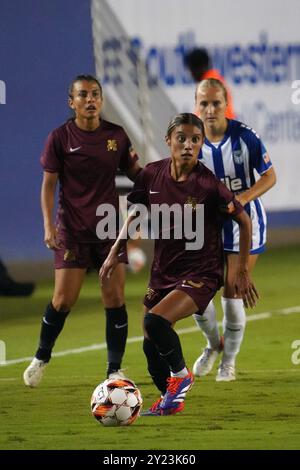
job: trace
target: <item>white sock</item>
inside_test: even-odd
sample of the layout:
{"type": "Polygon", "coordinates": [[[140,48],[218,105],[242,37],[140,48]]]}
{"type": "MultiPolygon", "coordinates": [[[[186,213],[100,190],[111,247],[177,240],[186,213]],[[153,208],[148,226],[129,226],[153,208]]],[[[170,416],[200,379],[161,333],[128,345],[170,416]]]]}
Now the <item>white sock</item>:
{"type": "Polygon", "coordinates": [[[183,368],[183,369],[178,372],[175,373],[171,371],[171,377],[178,377],[182,378],[187,376],[189,372],[188,371],[186,367],[183,368]]]}
{"type": "Polygon", "coordinates": [[[220,338],[219,329],[217,323],[215,306],[214,305],[213,300],[211,300],[206,309],[203,315],[195,314],[193,316],[198,326],[202,331],[207,340],[207,347],[213,349],[217,349],[220,344],[220,338]]]}
{"type": "Polygon", "coordinates": [[[241,344],[243,339],[246,322],[246,315],[242,299],[228,299],[221,296],[221,301],[224,314],[223,322],[224,340],[224,349],[222,362],[229,364],[234,366],[236,357],[240,349],[241,344]]]}

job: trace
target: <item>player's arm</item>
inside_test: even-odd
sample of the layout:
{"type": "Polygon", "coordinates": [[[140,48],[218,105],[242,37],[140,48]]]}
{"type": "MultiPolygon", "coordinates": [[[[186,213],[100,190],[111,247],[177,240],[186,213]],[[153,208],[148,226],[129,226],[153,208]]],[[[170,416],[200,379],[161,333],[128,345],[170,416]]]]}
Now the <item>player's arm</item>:
{"type": "MultiPolygon", "coordinates": [[[[139,211],[135,204],[140,204],[148,205],[147,190],[147,185],[145,182],[145,173],[146,169],[142,170],[135,165],[131,168],[139,168],[136,177],[137,175],[133,190],[128,196],[128,200],[132,205],[129,211],[129,214],[123,226],[115,243],[111,248],[109,253],[100,270],[99,275],[101,283],[102,284],[105,278],[109,278],[118,264],[118,256],[126,246],[127,241],[130,237],[131,230],[129,230],[131,223],[135,220],[138,215],[139,211]]],[[[134,235],[136,232],[134,229],[134,235]]]]}
{"type": "Polygon", "coordinates": [[[59,247],[58,243],[57,236],[56,228],[53,221],[53,214],[55,202],[55,193],[58,180],[58,173],[55,173],[44,171],[43,175],[43,179],[41,191],[41,205],[44,223],[44,241],[47,247],[51,249],[58,249],[59,247]]]}
{"type": "Polygon", "coordinates": [[[248,270],[248,262],[251,243],[251,238],[252,230],[251,221],[247,213],[243,210],[236,215],[233,215],[233,219],[239,224],[240,235],[239,244],[239,263],[236,275],[235,286],[234,285],[237,296],[242,296],[245,306],[246,307],[254,307],[259,296],[255,287],[250,278],[248,270]]]}
{"type": "Polygon", "coordinates": [[[128,234],[130,231],[128,230],[131,223],[137,216],[136,212],[134,212],[128,216],[122,228],[116,241],[112,247],[99,272],[100,281],[102,286],[103,279],[110,277],[117,266],[119,261],[119,254],[126,248],[126,244],[129,238],[128,234]]]}
{"type": "Polygon", "coordinates": [[[276,184],[276,175],[275,171],[272,166],[266,172],[262,174],[258,180],[252,187],[245,191],[237,195],[236,194],[236,198],[244,207],[248,203],[256,199],[265,193],[276,184]]]}
{"type": "Polygon", "coordinates": [[[136,177],[138,174],[142,169],[142,168],[137,161],[136,161],[130,169],[125,172],[126,175],[131,181],[135,181],[136,177]]]}

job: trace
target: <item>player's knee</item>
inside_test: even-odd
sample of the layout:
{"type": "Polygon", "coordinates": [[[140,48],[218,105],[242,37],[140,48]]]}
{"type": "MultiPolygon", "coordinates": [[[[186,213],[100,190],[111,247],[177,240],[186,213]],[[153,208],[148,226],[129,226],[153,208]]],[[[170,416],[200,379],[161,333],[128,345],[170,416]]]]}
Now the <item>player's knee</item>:
{"type": "Polygon", "coordinates": [[[125,302],[124,297],[124,293],[123,289],[119,286],[115,285],[111,286],[107,286],[104,288],[102,288],[103,300],[106,307],[112,307],[110,308],[118,307],[122,306],[125,302]]]}
{"type": "Polygon", "coordinates": [[[66,312],[67,311],[71,310],[71,309],[75,303],[76,300],[69,298],[66,296],[62,295],[58,295],[52,299],[52,304],[56,311],[66,312]]]}
{"type": "MultiPolygon", "coordinates": [[[[243,307],[241,307],[240,310],[235,309],[234,311],[229,312],[225,312],[224,317],[224,321],[225,321],[228,328],[234,329],[234,325],[238,325],[244,328],[246,324],[246,316],[245,311],[243,307]]],[[[240,299],[242,303],[242,301],[240,298],[239,301],[240,299]]]]}
{"type": "Polygon", "coordinates": [[[112,293],[107,293],[103,298],[105,306],[105,307],[110,308],[116,308],[121,307],[124,303],[124,296],[115,292],[110,292],[112,293]]]}
{"type": "Polygon", "coordinates": [[[246,315],[242,299],[221,298],[221,301],[224,314],[224,320],[225,320],[227,324],[238,324],[242,326],[245,326],[246,320],[246,315]]]}
{"type": "Polygon", "coordinates": [[[149,338],[155,337],[156,333],[166,328],[167,326],[167,328],[171,327],[171,323],[167,320],[160,316],[156,314],[150,312],[145,315],[144,320],[144,328],[149,338]]]}

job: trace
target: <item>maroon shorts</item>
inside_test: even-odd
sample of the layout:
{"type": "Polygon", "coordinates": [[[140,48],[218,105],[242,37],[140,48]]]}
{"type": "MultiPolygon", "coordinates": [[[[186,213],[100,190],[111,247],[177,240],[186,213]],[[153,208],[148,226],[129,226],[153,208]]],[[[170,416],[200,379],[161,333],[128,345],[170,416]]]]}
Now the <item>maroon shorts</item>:
{"type": "MultiPolygon", "coordinates": [[[[103,241],[87,243],[79,242],[68,239],[60,239],[60,249],[54,251],[55,261],[55,269],[81,268],[82,269],[95,268],[98,272],[106,258],[114,241],[103,242],[103,241]]],[[[119,258],[119,262],[123,263],[127,263],[127,253],[125,248],[124,251],[119,258]]]]}
{"type": "Polygon", "coordinates": [[[186,293],[193,299],[199,310],[197,313],[201,315],[205,310],[210,301],[212,300],[216,293],[219,287],[217,281],[215,288],[210,281],[210,285],[206,284],[204,280],[203,282],[198,281],[198,282],[190,280],[177,281],[179,282],[177,284],[169,288],[165,289],[155,289],[151,287],[150,283],[144,298],[144,305],[150,310],[156,305],[165,297],[174,290],[180,290],[186,293]]]}

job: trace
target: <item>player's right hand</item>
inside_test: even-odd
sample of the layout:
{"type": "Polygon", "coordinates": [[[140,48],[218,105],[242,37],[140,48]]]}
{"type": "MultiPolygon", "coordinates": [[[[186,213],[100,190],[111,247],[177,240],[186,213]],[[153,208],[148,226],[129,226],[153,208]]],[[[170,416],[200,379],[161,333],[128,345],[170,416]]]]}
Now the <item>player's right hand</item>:
{"type": "Polygon", "coordinates": [[[108,279],[110,278],[113,272],[117,266],[119,261],[117,252],[112,248],[109,253],[101,268],[100,267],[99,275],[101,286],[108,279]]]}
{"type": "Polygon", "coordinates": [[[60,242],[57,229],[53,224],[52,226],[45,228],[44,240],[45,246],[49,249],[56,250],[60,248],[60,242]]]}

